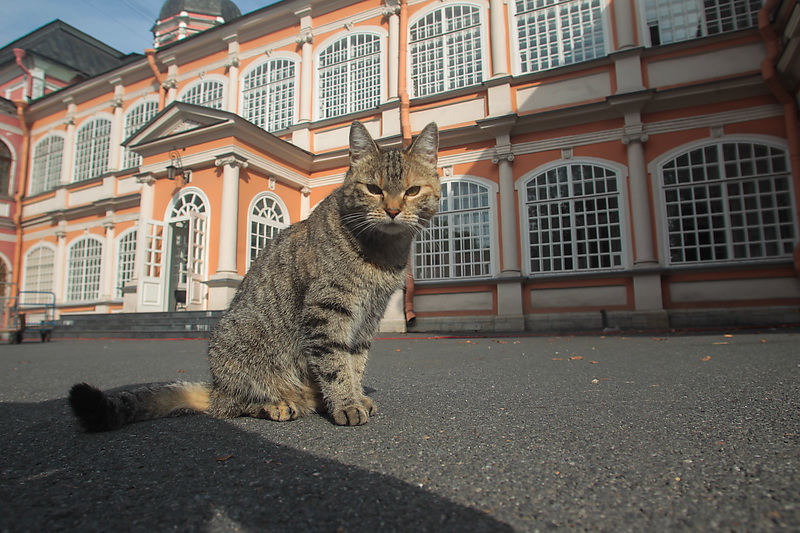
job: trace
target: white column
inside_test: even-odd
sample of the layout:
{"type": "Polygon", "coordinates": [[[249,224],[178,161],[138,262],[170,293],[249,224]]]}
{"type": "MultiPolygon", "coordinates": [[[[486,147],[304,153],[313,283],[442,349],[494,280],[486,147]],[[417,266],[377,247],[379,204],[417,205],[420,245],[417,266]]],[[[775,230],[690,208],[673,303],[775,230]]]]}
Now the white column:
{"type": "Polygon", "coordinates": [[[62,303],[66,301],[65,285],[67,272],[66,271],[67,266],[66,247],[66,222],[62,220],[59,224],[59,228],[56,230],[55,234],[57,241],[57,247],[54,264],[54,270],[53,289],[57,303],[62,303]]]}
{"type": "Polygon", "coordinates": [[[313,67],[312,60],[312,52],[313,34],[309,31],[299,37],[297,41],[302,47],[301,58],[300,100],[300,105],[299,122],[308,122],[312,120],[313,67]]]}
{"type": "Polygon", "coordinates": [[[384,9],[383,14],[388,20],[389,31],[388,44],[388,88],[387,95],[389,100],[393,100],[398,98],[399,82],[399,56],[400,52],[399,45],[400,36],[399,19],[400,6],[397,4],[390,5],[387,1],[387,5],[384,9]]]}
{"type": "Polygon", "coordinates": [[[648,138],[647,134],[641,133],[636,135],[626,135],[621,139],[627,148],[629,175],[629,188],[631,204],[633,206],[632,221],[635,248],[634,265],[656,264],[654,249],[650,193],[647,181],[647,172],[643,144],[648,138]]]}
{"type": "Polygon", "coordinates": [[[114,99],[112,100],[113,116],[111,143],[109,154],[109,170],[119,170],[120,166],[122,149],[121,144],[123,140],[124,122],[124,111],[123,107],[124,103],[123,98],[124,88],[120,83],[114,86],[114,99]]]}
{"type": "Polygon", "coordinates": [[[178,72],[178,67],[173,57],[169,57],[162,60],[164,64],[168,65],[167,77],[162,84],[166,91],[165,106],[169,105],[173,101],[177,98],[177,90],[178,84],[177,80],[178,72]]]}
{"type": "Polygon", "coordinates": [[[137,222],[137,233],[136,246],[134,260],[134,270],[133,277],[126,286],[137,288],[123,291],[123,310],[126,312],[136,312],[138,305],[138,301],[137,297],[139,282],[142,276],[144,268],[144,258],[146,239],[147,221],[152,220],[154,208],[154,199],[155,193],[154,189],[155,179],[151,174],[141,174],[136,177],[137,183],[141,185],[140,196],[139,218],[137,222]]]}
{"type": "Polygon", "coordinates": [[[634,16],[632,8],[632,2],[625,0],[617,0],[612,2],[617,36],[616,50],[618,51],[637,46],[636,45],[634,27],[634,16]]]}
{"type": "Polygon", "coordinates": [[[224,40],[228,43],[228,60],[225,65],[228,71],[228,86],[227,105],[226,110],[232,113],[237,113],[239,100],[238,95],[239,68],[240,64],[238,55],[239,51],[239,43],[237,40],[238,36],[234,34],[224,40]]]}
{"type": "Polygon", "coordinates": [[[115,270],[114,265],[116,264],[115,257],[115,223],[113,219],[114,215],[114,211],[108,211],[106,217],[107,219],[103,226],[105,230],[105,245],[103,251],[103,262],[101,286],[101,300],[105,302],[112,300],[116,296],[115,277],[115,270]]]}
{"type": "Polygon", "coordinates": [[[490,41],[492,65],[492,77],[504,76],[508,74],[508,55],[507,50],[508,42],[506,34],[507,19],[503,0],[490,0],[490,41]]]}
{"type": "Polygon", "coordinates": [[[214,165],[223,167],[223,186],[221,204],[219,247],[217,273],[237,274],[238,213],[239,199],[239,188],[240,168],[247,168],[247,162],[238,156],[231,154],[226,154],[217,158],[214,165]]]}
{"type": "Polygon", "coordinates": [[[69,103],[67,107],[67,115],[64,121],[67,127],[66,137],[64,143],[61,176],[60,181],[61,185],[66,185],[72,181],[74,158],[75,153],[76,121],[75,115],[77,106],[73,103],[69,103]]]}
{"type": "Polygon", "coordinates": [[[498,165],[500,192],[500,204],[499,208],[501,223],[502,261],[502,277],[517,277],[521,274],[518,249],[516,207],[512,164],[514,157],[513,153],[507,152],[493,156],[493,162],[498,165]]]}
{"type": "Polygon", "coordinates": [[[301,190],[301,219],[303,220],[309,217],[311,211],[310,200],[311,189],[308,187],[303,187],[301,190]]]}

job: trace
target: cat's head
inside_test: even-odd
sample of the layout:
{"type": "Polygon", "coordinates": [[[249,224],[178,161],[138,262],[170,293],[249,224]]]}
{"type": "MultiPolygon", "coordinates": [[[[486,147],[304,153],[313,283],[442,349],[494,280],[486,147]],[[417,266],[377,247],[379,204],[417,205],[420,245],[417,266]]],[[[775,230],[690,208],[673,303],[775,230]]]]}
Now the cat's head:
{"type": "Polygon", "coordinates": [[[407,234],[414,235],[426,227],[438,209],[441,188],[437,171],[438,131],[435,123],[429,123],[406,149],[380,149],[367,130],[359,121],[352,123],[350,134],[350,165],[343,187],[345,193],[344,220],[354,234],[370,236],[407,234]]]}

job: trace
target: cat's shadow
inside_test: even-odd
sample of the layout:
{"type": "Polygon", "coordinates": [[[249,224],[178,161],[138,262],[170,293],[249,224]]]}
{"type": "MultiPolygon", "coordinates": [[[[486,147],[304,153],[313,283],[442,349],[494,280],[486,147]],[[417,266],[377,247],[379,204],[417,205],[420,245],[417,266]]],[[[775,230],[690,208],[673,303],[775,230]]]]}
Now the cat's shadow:
{"type": "Polygon", "coordinates": [[[234,423],[195,416],[135,424],[116,431],[89,435],[78,431],[64,399],[32,404],[0,403],[0,422],[4,429],[0,445],[0,497],[4,510],[0,515],[0,530],[162,531],[167,530],[198,531],[511,531],[510,527],[477,510],[460,505],[391,476],[316,456],[268,441],[264,436],[243,430],[234,423]]]}

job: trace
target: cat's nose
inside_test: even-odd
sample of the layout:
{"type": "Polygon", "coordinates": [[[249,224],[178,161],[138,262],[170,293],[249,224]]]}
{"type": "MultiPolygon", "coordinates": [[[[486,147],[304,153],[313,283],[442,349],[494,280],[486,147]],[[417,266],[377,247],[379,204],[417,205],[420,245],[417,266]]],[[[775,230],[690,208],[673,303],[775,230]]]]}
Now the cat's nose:
{"type": "Polygon", "coordinates": [[[385,208],[385,212],[388,214],[391,219],[393,219],[400,213],[400,209],[385,208]]]}

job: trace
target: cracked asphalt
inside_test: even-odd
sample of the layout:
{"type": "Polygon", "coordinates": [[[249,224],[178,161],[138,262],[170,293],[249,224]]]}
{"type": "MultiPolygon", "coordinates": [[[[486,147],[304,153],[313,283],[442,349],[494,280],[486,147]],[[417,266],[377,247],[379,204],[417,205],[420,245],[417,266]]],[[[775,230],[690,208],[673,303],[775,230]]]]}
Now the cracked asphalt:
{"type": "Polygon", "coordinates": [[[800,520],[800,333],[789,330],[621,335],[468,338],[403,336],[375,341],[364,384],[379,413],[362,427],[338,427],[318,414],[287,423],[250,419],[219,421],[199,415],[146,422],[103,434],[81,434],[70,415],[65,396],[71,384],[83,380],[106,389],[149,382],[208,379],[204,341],[68,340],[0,347],[0,531],[345,531],[799,531],[800,520]]]}

